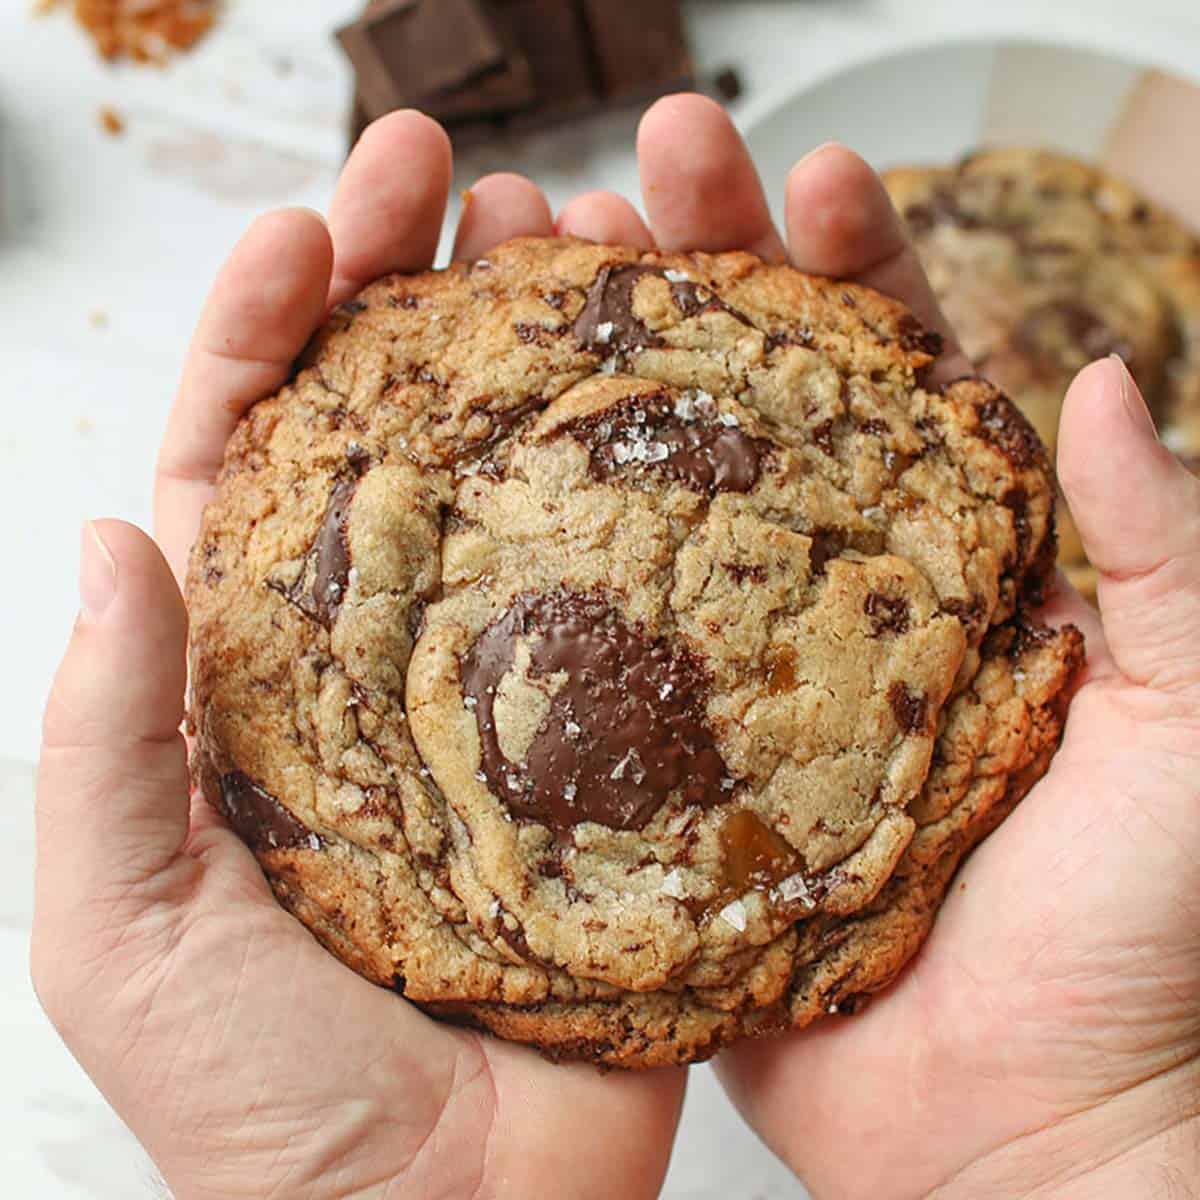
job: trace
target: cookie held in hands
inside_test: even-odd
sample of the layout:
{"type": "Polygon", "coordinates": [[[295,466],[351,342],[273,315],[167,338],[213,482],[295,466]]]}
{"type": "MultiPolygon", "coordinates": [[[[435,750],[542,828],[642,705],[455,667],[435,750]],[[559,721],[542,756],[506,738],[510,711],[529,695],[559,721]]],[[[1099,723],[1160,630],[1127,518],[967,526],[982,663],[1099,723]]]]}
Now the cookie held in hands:
{"type": "Polygon", "coordinates": [[[868,290],[817,279],[741,254],[657,255],[566,240],[523,239],[447,271],[384,279],[332,315],[288,388],[253,408],[237,430],[193,555],[190,576],[195,771],[204,792],[256,854],[281,901],[347,964],[433,1013],[536,1045],[551,1055],[636,1067],[698,1060],[738,1037],[800,1026],[887,984],[918,949],[959,860],[1043,774],[1057,745],[1083,641],[1075,630],[1046,631],[1029,616],[1054,565],[1053,494],[1043,446],[1015,408],[990,385],[968,379],[937,390],[921,382],[939,347],[901,306],[868,290]]]}

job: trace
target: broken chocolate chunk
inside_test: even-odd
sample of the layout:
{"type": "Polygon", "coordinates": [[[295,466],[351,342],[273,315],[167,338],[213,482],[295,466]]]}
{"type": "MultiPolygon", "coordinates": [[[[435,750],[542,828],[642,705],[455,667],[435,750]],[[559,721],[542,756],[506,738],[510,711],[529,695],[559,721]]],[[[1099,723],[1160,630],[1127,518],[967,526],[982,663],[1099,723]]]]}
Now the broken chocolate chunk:
{"type": "Polygon", "coordinates": [[[356,69],[359,95],[372,118],[400,107],[417,104],[427,97],[461,85],[506,61],[505,48],[474,0],[374,0],[359,21],[338,31],[337,36],[356,69]]]}
{"type": "Polygon", "coordinates": [[[607,97],[615,99],[639,96],[649,91],[685,87],[692,76],[692,64],[688,53],[679,0],[639,0],[634,4],[603,0],[582,0],[583,11],[594,49],[602,92],[607,97]]]}

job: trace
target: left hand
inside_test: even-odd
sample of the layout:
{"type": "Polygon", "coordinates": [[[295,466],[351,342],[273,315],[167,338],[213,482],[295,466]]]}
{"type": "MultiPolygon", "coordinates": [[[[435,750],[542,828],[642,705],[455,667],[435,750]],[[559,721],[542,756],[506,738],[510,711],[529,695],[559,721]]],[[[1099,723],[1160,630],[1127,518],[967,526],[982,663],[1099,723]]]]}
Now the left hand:
{"type": "MultiPolygon", "coordinates": [[[[335,1198],[562,1196],[646,1200],[658,1194],[669,1156],[686,1078],[682,1070],[600,1075],[591,1066],[552,1066],[531,1050],[439,1023],[340,964],[276,903],[252,855],[198,796],[190,803],[182,717],[187,619],[177,585],[234,425],[250,406],[285,383],[293,361],[329,309],[381,274],[428,269],[437,244],[450,178],[450,149],[443,131],[416,113],[398,113],[372,125],[346,164],[327,225],[309,211],[281,211],[256,221],[221,273],[195,335],[160,457],[155,499],[160,551],[139,531],[115,521],[85,528],[81,575],[82,611],[47,710],[38,791],[38,859],[32,973],[42,1003],[74,1053],[150,1153],[178,1200],[279,1196],[335,1198]]],[[[552,218],[542,193],[516,176],[493,176],[477,185],[458,234],[458,255],[473,258],[511,236],[552,232],[552,218]]],[[[619,202],[593,197],[574,208],[579,231],[603,238],[645,237],[619,202]]]]}

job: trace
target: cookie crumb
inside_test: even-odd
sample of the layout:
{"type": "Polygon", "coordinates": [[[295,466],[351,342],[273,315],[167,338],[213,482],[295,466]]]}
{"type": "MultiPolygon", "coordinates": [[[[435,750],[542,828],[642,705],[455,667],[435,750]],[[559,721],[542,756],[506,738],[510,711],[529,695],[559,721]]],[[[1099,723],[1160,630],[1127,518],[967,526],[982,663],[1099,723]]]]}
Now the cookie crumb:
{"type": "Polygon", "coordinates": [[[102,330],[107,328],[109,324],[109,317],[106,311],[100,309],[96,309],[89,313],[88,322],[91,328],[98,330],[102,330]]]}
{"type": "MultiPolygon", "coordinates": [[[[216,23],[218,0],[75,0],[73,11],[76,20],[91,37],[100,56],[110,62],[126,57],[135,63],[164,65],[174,53],[190,50],[216,23]]],[[[53,0],[42,0],[34,12],[43,12],[58,6],[53,0]]]]}
{"type": "Polygon", "coordinates": [[[105,105],[98,110],[98,120],[102,129],[111,136],[119,136],[125,131],[125,121],[119,112],[111,106],[105,105]]]}

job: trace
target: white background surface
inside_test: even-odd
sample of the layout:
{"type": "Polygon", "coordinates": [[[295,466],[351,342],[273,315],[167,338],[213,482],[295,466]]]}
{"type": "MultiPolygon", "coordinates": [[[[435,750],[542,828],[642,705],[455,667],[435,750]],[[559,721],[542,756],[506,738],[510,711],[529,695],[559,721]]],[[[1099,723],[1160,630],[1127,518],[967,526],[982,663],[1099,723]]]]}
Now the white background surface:
{"type": "MultiPolygon", "coordinates": [[[[349,77],[328,32],[362,5],[359,0],[231,0],[219,33],[168,72],[102,67],[76,29],[62,17],[31,21],[28,0],[0,0],[0,395],[0,498],[6,515],[3,600],[7,685],[0,690],[0,1171],[6,1198],[128,1200],[153,1194],[137,1148],[69,1058],[41,1016],[26,979],[31,844],[31,772],[42,700],[76,607],[75,560],[78,525],[87,516],[118,515],[147,525],[153,457],[186,339],[215,268],[254,213],[279,204],[326,206],[342,156],[349,77]],[[102,103],[117,106],[129,123],[123,138],[100,134],[95,113],[102,103]]],[[[769,183],[778,184],[789,161],[838,129],[844,111],[863,129],[862,96],[844,82],[825,87],[803,116],[764,121],[786,95],[882,52],[950,38],[1031,35],[1192,72],[1200,60],[1200,6],[1193,0],[920,0],[696,0],[690,6],[695,47],[702,68],[737,65],[748,88],[734,115],[745,125],[760,125],[769,183]]],[[[666,1196],[674,1200],[782,1200],[802,1193],[731,1115],[706,1068],[696,1072],[666,1196]]],[[[601,185],[636,194],[629,147],[636,117],[628,115],[478,152],[460,166],[459,186],[490,170],[516,167],[543,182],[556,206],[576,191],[601,185]]],[[[954,106],[938,105],[939,79],[925,74],[897,81],[905,102],[881,106],[866,150],[882,164],[948,139],[954,106]],[[907,113],[944,113],[942,126],[925,130],[907,113]]]]}

